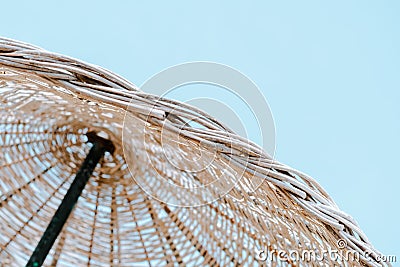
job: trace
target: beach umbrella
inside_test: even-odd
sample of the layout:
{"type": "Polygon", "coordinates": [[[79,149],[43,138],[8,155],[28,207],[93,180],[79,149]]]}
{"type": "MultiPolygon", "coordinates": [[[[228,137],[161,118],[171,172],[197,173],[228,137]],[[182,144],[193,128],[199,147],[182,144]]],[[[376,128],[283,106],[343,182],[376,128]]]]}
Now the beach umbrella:
{"type": "MultiPolygon", "coordinates": [[[[0,37],[0,263],[5,266],[145,266],[379,266],[387,264],[379,261],[380,254],[372,245],[352,217],[340,210],[332,199],[312,177],[276,161],[257,145],[236,134],[223,124],[201,110],[183,103],[142,92],[130,82],[115,74],[100,67],[14,40],[0,37]]],[[[140,68],[139,62],[132,65],[140,68]]]]}

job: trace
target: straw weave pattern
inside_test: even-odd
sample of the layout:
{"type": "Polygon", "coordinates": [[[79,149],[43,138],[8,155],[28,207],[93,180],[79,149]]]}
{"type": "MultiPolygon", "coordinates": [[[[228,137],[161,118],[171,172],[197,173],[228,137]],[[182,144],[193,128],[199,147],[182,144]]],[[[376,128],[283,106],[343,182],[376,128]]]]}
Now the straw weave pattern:
{"type": "Polygon", "coordinates": [[[276,161],[257,145],[237,135],[226,126],[197,108],[172,100],[144,93],[127,80],[100,67],[13,40],[0,37],[0,262],[6,266],[22,266],[26,263],[74,178],[75,174],[90,148],[85,134],[90,131],[102,132],[117,146],[114,154],[107,153],[96,169],[45,262],[45,266],[262,266],[381,266],[386,264],[360,257],[360,261],[327,257],[317,262],[281,260],[267,263],[255,259],[256,249],[263,249],[271,253],[278,250],[291,251],[338,249],[338,241],[344,240],[347,245],[341,252],[373,252],[371,257],[379,255],[352,217],[340,210],[331,198],[314,179],[299,171],[276,161]],[[191,194],[166,187],[166,181],[190,188],[212,183],[203,191],[195,191],[191,194]],[[143,188],[150,188],[163,198],[178,205],[168,205],[147,194],[143,188]],[[179,147],[188,158],[196,158],[200,150],[203,157],[198,160],[189,161],[175,151],[179,147]],[[186,172],[185,169],[201,169],[206,163],[208,167],[197,172],[186,172]],[[187,121],[195,121],[198,126],[189,125],[187,121]],[[215,181],[215,177],[223,177],[222,181],[215,181]],[[164,180],[150,178],[162,176],[164,180]],[[231,189],[221,195],[225,188],[231,189]]]}

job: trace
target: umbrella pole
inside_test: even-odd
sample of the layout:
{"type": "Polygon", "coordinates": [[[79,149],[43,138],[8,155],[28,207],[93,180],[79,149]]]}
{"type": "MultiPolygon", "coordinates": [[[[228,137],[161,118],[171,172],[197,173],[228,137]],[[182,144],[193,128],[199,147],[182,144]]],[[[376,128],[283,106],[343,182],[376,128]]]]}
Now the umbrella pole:
{"type": "Polygon", "coordinates": [[[93,132],[89,132],[87,135],[88,139],[93,145],[88,155],[77,173],[75,178],[52,219],[37,246],[31,256],[26,266],[27,267],[35,267],[42,266],[50,250],[62,229],[79,197],[98,163],[107,151],[113,153],[115,148],[111,141],[98,136],[93,132]]]}

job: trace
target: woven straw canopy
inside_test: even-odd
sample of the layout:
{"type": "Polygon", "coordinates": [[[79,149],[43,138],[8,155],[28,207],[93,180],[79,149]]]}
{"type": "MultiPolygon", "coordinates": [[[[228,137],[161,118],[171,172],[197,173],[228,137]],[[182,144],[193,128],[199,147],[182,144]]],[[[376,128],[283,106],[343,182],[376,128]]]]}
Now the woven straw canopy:
{"type": "Polygon", "coordinates": [[[0,260],[4,266],[24,266],[29,259],[93,145],[88,140],[88,133],[93,132],[111,141],[115,147],[114,153],[106,152],[90,177],[72,212],[44,262],[44,266],[256,266],[261,265],[380,266],[376,258],[380,253],[374,249],[352,218],[340,210],[331,198],[311,177],[274,160],[259,147],[234,133],[222,124],[198,109],[172,100],[159,98],[140,91],[134,85],[117,75],[99,67],[13,40],[0,38],[0,260]],[[334,257],[326,256],[316,261],[298,260],[277,258],[269,262],[259,260],[255,255],[261,250],[270,255],[275,251],[313,251],[318,253],[336,249],[341,253],[334,257]],[[359,259],[345,259],[345,252],[360,253],[359,259]],[[370,259],[363,256],[366,251],[371,252],[370,259]]]}

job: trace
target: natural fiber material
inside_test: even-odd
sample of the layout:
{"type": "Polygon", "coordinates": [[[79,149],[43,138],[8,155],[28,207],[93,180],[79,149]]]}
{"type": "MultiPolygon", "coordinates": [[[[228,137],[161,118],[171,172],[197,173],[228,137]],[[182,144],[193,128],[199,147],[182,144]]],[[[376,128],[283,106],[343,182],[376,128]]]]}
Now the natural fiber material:
{"type": "Polygon", "coordinates": [[[0,262],[6,266],[22,266],[26,263],[70,185],[90,148],[85,134],[89,131],[103,132],[114,143],[116,150],[113,155],[108,153],[96,169],[45,262],[46,266],[245,266],[269,265],[362,266],[381,266],[374,258],[381,253],[375,250],[352,218],[340,210],[331,198],[312,178],[273,159],[256,145],[235,134],[225,126],[200,110],[182,103],[146,94],[124,79],[102,68],[10,39],[0,39],[0,262]],[[276,259],[270,263],[256,260],[256,250],[273,251],[312,251],[319,252],[337,250],[342,253],[332,257],[328,255],[317,261],[276,259]],[[165,181],[183,185],[187,188],[213,183],[202,191],[170,190],[165,181]],[[177,149],[180,144],[187,158],[196,158],[199,151],[204,151],[206,157],[196,161],[185,161],[173,148],[177,149]],[[168,205],[144,192],[147,187],[173,205],[168,205]],[[344,255],[349,252],[360,254],[360,260],[347,259],[344,255]],[[196,172],[184,171],[203,167],[206,162],[208,167],[196,172]],[[189,120],[195,120],[198,127],[187,125],[189,120]],[[370,261],[364,257],[366,251],[372,252],[370,261]],[[219,195],[227,187],[232,188],[225,194],[219,195]],[[164,182],[152,177],[164,176],[164,182]],[[222,181],[214,181],[216,177],[223,177],[222,181]]]}

